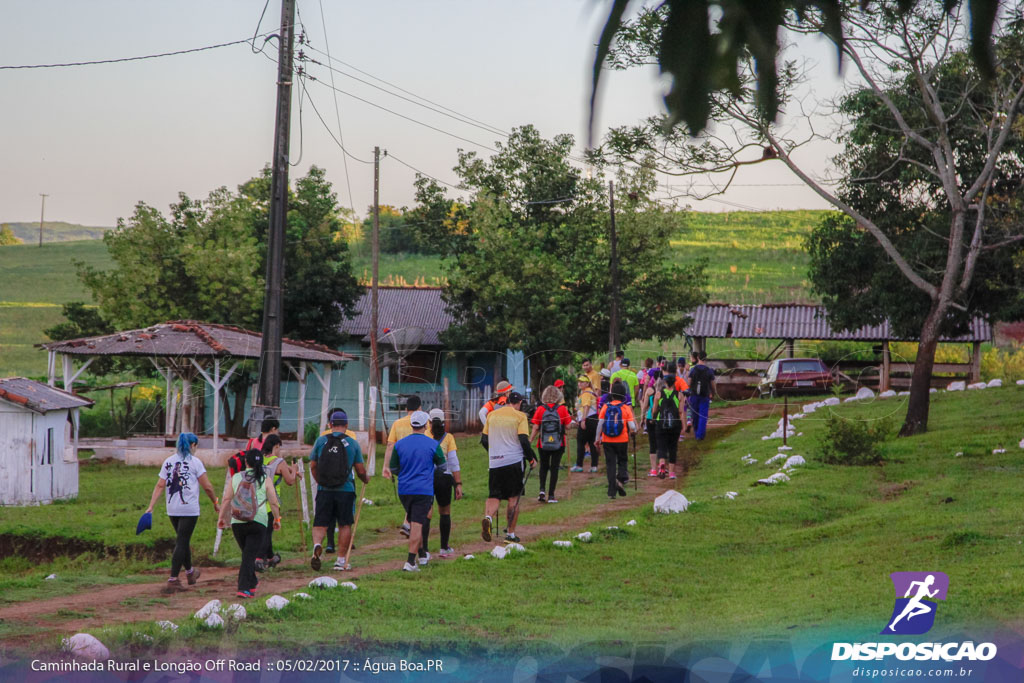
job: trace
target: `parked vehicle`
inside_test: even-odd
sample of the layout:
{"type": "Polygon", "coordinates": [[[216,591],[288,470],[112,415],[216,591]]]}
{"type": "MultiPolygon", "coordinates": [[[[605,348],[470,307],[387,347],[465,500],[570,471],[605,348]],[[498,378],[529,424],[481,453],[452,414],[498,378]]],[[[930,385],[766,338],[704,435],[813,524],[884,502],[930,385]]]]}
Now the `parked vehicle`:
{"type": "Polygon", "coordinates": [[[773,361],[757,386],[761,398],[768,396],[775,397],[782,394],[815,393],[829,392],[836,381],[832,371],[818,358],[786,358],[773,361]]]}

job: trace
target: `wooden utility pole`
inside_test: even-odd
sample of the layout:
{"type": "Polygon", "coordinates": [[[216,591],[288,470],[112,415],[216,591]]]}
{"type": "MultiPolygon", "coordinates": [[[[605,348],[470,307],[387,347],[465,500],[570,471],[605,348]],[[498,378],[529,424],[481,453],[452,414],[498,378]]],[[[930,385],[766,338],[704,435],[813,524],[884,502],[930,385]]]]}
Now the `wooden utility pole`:
{"type": "Polygon", "coordinates": [[[42,247],[43,243],[43,231],[45,211],[45,200],[48,194],[40,193],[41,199],[41,214],[39,226],[39,246],[42,247]]]}
{"type": "Polygon", "coordinates": [[[379,146],[374,148],[374,185],[372,235],[372,278],[371,282],[370,371],[369,441],[370,449],[370,469],[371,475],[375,470],[376,436],[376,406],[378,401],[379,387],[378,324],[378,290],[379,268],[379,169],[380,151],[379,146]]]}
{"type": "Polygon", "coordinates": [[[613,356],[620,345],[619,324],[619,279],[618,270],[617,237],[615,219],[614,188],[613,181],[609,181],[610,223],[610,257],[611,291],[609,339],[609,353],[613,356]]]}
{"type": "MultiPolygon", "coordinates": [[[[282,0],[281,11],[277,84],[277,102],[267,245],[266,276],[258,389],[258,394],[252,408],[248,431],[251,436],[259,435],[263,419],[280,417],[281,354],[283,333],[283,282],[285,266],[284,255],[288,184],[291,93],[292,84],[295,0],[282,0]]],[[[302,434],[303,424],[297,427],[302,434]]]]}

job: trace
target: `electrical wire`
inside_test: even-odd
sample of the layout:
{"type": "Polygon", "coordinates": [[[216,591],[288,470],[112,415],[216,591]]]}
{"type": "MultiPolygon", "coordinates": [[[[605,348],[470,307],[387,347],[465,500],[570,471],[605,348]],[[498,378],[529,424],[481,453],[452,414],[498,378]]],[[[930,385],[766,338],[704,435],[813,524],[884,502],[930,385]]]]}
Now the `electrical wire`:
{"type": "Polygon", "coordinates": [[[454,189],[465,189],[458,185],[445,181],[420,170],[397,157],[392,153],[385,149],[386,158],[392,159],[412,170],[418,174],[454,189]]]}
{"type": "MultiPolygon", "coordinates": [[[[259,36],[250,38],[200,47],[169,52],[130,57],[88,61],[44,64],[20,65],[0,65],[0,70],[17,70],[73,67],[121,63],[146,60],[201,52],[250,42],[259,36]]],[[[272,34],[268,32],[261,35],[265,36],[272,34]]]]}
{"type": "Polygon", "coordinates": [[[322,116],[317,108],[313,99],[308,93],[305,86],[305,78],[300,81],[300,86],[306,94],[306,97],[318,118],[321,122],[333,141],[343,152],[347,156],[358,162],[365,164],[373,164],[373,161],[364,160],[357,157],[347,150],[334,134],[330,127],[322,116]]]}
{"type": "Polygon", "coordinates": [[[263,44],[259,50],[256,50],[255,45],[256,38],[258,37],[260,28],[269,4],[270,0],[266,0],[262,11],[252,38],[250,42],[250,48],[253,54],[259,53],[263,53],[266,43],[269,38],[265,39],[263,44]]]}
{"type": "MultiPolygon", "coordinates": [[[[354,204],[347,161],[347,155],[342,156],[345,179],[349,202],[350,209],[355,213],[354,204]]],[[[338,133],[340,144],[344,147],[344,140],[337,94],[336,91],[333,95],[338,133]]],[[[328,58],[330,61],[330,48],[322,0],[319,0],[319,5],[321,18],[328,58]]],[[[331,76],[331,86],[335,87],[334,78],[334,74],[332,69],[331,76]]],[[[311,49],[315,49],[310,45],[306,45],[311,49]]]]}

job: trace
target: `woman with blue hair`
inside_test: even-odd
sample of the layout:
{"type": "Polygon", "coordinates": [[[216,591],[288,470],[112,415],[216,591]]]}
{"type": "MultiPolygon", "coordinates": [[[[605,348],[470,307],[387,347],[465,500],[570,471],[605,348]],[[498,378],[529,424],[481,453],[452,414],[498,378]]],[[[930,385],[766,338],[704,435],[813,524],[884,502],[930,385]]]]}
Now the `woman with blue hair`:
{"type": "Polygon", "coordinates": [[[185,568],[188,585],[194,585],[200,575],[200,570],[192,565],[190,542],[200,514],[199,487],[203,489],[213,503],[215,512],[219,512],[219,504],[212,485],[207,476],[205,466],[194,454],[198,444],[198,439],[195,434],[186,432],[179,435],[175,453],[166,459],[160,468],[158,481],[153,491],[147,513],[151,514],[162,492],[166,493],[166,510],[176,534],[176,542],[172,557],[170,575],[165,591],[174,592],[182,588],[179,578],[180,569],[185,568]]]}

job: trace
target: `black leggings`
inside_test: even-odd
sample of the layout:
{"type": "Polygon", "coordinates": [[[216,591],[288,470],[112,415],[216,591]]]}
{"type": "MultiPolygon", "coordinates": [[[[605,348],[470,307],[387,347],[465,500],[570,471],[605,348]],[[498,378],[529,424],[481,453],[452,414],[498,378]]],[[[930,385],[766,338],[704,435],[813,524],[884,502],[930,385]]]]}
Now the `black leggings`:
{"type": "Polygon", "coordinates": [[[577,432],[577,457],[576,466],[582,468],[586,450],[586,446],[589,445],[591,461],[591,466],[597,468],[599,461],[599,449],[595,443],[597,427],[599,419],[596,413],[586,419],[577,432]]]}
{"type": "Polygon", "coordinates": [[[255,571],[255,562],[263,546],[266,528],[263,524],[253,521],[231,524],[232,531],[242,553],[237,584],[237,591],[251,590],[255,589],[258,583],[255,571]]]}
{"type": "Polygon", "coordinates": [[[178,577],[181,569],[192,570],[192,563],[190,545],[191,538],[198,520],[198,516],[169,516],[170,521],[176,533],[176,542],[172,557],[171,574],[172,579],[178,577]]]}
{"type": "Polygon", "coordinates": [[[676,465],[679,439],[682,429],[681,423],[671,430],[667,429],[658,428],[657,447],[657,452],[659,460],[664,460],[671,464],[676,465]]]}
{"type": "Polygon", "coordinates": [[[549,472],[550,472],[550,487],[547,492],[549,498],[553,498],[555,493],[559,471],[560,462],[565,450],[564,447],[557,450],[548,451],[542,450],[538,450],[540,465],[539,477],[540,479],[540,492],[544,491],[549,472]]]}
{"type": "Polygon", "coordinates": [[[629,481],[628,464],[628,442],[611,442],[604,441],[602,445],[605,451],[606,459],[606,471],[608,483],[608,495],[614,497],[617,492],[616,480],[624,485],[629,481]]]}

